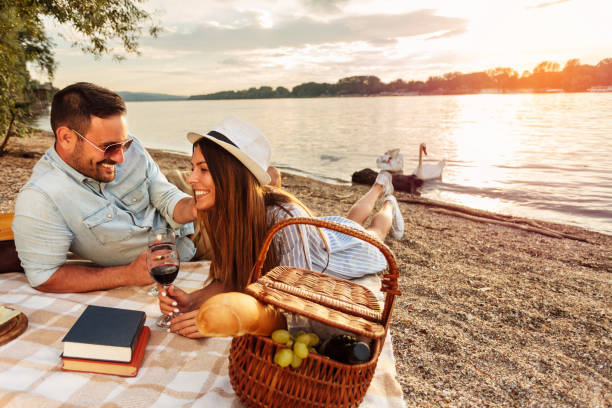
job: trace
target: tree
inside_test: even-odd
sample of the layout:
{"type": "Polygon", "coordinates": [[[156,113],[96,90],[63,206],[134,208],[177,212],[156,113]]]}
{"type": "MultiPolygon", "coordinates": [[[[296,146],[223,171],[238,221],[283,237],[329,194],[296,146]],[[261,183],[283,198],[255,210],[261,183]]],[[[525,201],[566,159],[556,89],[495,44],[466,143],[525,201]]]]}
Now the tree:
{"type": "Polygon", "coordinates": [[[560,66],[558,63],[549,61],[543,61],[534,68],[533,73],[530,78],[530,81],[533,87],[537,89],[556,89],[561,87],[562,77],[560,70],[560,66]]]}
{"type": "Polygon", "coordinates": [[[374,76],[353,76],[340,79],[336,84],[338,95],[371,95],[380,93],[384,88],[384,86],[378,77],[374,76]]]}
{"type": "Polygon", "coordinates": [[[551,72],[559,72],[560,70],[560,65],[556,62],[547,61],[543,61],[536,66],[533,71],[534,74],[540,73],[551,72]]]}
{"type": "Polygon", "coordinates": [[[597,85],[608,86],[612,85],[612,58],[607,58],[600,61],[595,68],[596,68],[597,81],[597,85]]]}
{"type": "MultiPolygon", "coordinates": [[[[138,6],[146,0],[0,0],[0,139],[0,155],[9,137],[15,134],[22,135],[27,132],[26,124],[35,95],[31,88],[35,85],[31,80],[28,68],[28,63],[37,67],[52,80],[56,64],[52,50],[52,42],[45,32],[43,19],[51,19],[58,23],[70,25],[82,38],[78,41],[73,41],[73,45],[79,47],[84,51],[98,57],[112,52],[111,40],[119,40],[127,53],[138,53],[138,39],[142,34],[145,24],[149,25],[149,35],[156,36],[160,29],[152,20],[151,15],[138,6]]],[[[114,54],[115,59],[122,59],[120,55],[114,54]]]]}
{"type": "Polygon", "coordinates": [[[276,97],[281,98],[286,98],[290,96],[290,92],[287,88],[280,86],[278,87],[277,87],[275,91],[276,97]]]}
{"type": "Polygon", "coordinates": [[[333,86],[327,83],[322,83],[308,82],[296,86],[292,89],[291,94],[293,97],[304,98],[324,96],[328,96],[333,94],[332,90],[333,86]]]}
{"type": "Polygon", "coordinates": [[[487,75],[492,79],[496,87],[504,92],[510,89],[516,89],[518,82],[518,73],[513,69],[509,67],[499,67],[486,71],[487,75]]]}
{"type": "Polygon", "coordinates": [[[581,65],[579,59],[568,60],[563,70],[563,89],[570,92],[581,92],[590,88],[595,81],[596,73],[594,67],[589,65],[581,65]]]}

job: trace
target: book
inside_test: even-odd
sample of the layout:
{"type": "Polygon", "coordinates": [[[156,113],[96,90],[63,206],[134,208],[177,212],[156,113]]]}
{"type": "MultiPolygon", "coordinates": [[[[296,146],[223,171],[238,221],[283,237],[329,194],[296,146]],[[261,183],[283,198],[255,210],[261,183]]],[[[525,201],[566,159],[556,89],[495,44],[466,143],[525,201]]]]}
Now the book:
{"type": "Polygon", "coordinates": [[[137,375],[143,359],[146,346],[150,336],[150,330],[148,326],[143,326],[134,349],[132,360],[127,363],[122,363],[110,361],[93,360],[72,358],[63,356],[61,357],[62,363],[62,370],[69,371],[87,372],[113,375],[129,377],[133,377],[137,375]]]}
{"type": "Polygon", "coordinates": [[[64,347],[63,357],[111,361],[120,362],[131,362],[132,354],[138,335],[143,327],[146,316],[144,312],[140,311],[107,307],[89,305],[75,323],[62,340],[64,347]]]}

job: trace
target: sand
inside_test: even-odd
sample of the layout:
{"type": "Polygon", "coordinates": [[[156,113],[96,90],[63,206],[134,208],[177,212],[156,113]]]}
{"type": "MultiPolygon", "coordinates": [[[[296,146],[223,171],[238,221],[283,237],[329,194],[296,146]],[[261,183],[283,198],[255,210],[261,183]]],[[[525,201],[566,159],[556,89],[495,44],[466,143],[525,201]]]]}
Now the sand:
{"type": "MultiPolygon", "coordinates": [[[[402,294],[396,301],[391,326],[398,375],[407,405],[411,407],[468,406],[508,407],[611,407],[612,400],[612,237],[576,227],[514,218],[504,218],[505,225],[493,223],[494,214],[453,207],[453,212],[441,208],[441,204],[402,193],[397,194],[406,225],[406,233],[402,240],[386,240],[400,266],[399,284],[402,294]],[[566,234],[571,238],[546,236],[550,231],[566,234]]],[[[18,189],[28,179],[32,165],[54,141],[47,132],[25,139],[11,139],[7,154],[0,157],[1,175],[0,212],[11,212],[18,189]]],[[[283,174],[283,185],[319,215],[343,215],[368,187],[331,185],[306,178],[283,174]]],[[[188,159],[182,156],[151,150],[153,156],[164,170],[191,167],[188,159]]]]}

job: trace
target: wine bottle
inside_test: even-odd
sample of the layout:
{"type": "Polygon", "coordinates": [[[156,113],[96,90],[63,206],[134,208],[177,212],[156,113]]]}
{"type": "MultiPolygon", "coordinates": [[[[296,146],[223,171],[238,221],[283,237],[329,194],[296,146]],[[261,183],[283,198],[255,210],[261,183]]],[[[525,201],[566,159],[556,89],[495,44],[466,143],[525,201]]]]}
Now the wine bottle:
{"type": "Polygon", "coordinates": [[[358,341],[355,337],[343,334],[334,336],[323,342],[319,348],[320,353],[327,356],[332,359],[347,364],[358,364],[366,362],[370,359],[370,348],[366,343],[358,341]]]}

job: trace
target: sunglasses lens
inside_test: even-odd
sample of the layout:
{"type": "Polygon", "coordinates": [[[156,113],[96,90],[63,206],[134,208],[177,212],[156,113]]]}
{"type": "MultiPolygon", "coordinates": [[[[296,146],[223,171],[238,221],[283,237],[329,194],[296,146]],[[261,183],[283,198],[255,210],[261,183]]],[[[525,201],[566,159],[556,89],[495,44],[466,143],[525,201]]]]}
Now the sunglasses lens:
{"type": "Polygon", "coordinates": [[[122,143],[119,143],[108,146],[107,147],[105,151],[105,156],[108,157],[112,156],[120,150],[124,152],[130,147],[132,143],[132,139],[130,139],[122,143]]]}

